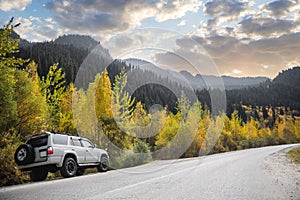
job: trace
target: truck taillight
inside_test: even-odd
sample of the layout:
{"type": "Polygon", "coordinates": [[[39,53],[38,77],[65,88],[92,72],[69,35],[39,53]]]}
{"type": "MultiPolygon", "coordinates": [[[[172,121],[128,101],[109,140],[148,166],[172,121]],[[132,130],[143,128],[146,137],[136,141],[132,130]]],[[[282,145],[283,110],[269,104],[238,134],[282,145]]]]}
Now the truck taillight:
{"type": "Polygon", "coordinates": [[[49,155],[53,154],[53,147],[51,146],[49,146],[47,150],[47,154],[49,155]]]}

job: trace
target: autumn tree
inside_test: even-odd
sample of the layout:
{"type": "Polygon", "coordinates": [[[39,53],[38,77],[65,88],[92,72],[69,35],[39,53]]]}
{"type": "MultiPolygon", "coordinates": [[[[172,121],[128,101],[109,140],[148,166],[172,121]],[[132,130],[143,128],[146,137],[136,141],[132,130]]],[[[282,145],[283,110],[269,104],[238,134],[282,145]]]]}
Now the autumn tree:
{"type": "Polygon", "coordinates": [[[108,74],[107,70],[106,70],[104,71],[103,71],[99,78],[96,78],[97,82],[96,84],[97,84],[95,95],[95,108],[97,117],[99,121],[102,125],[106,123],[110,120],[112,119],[112,92],[111,83],[108,74]]]}
{"type": "Polygon", "coordinates": [[[63,93],[60,104],[60,108],[61,112],[59,116],[59,121],[58,130],[59,132],[63,132],[75,135],[77,135],[77,131],[76,129],[74,120],[73,115],[73,111],[72,102],[73,94],[75,91],[75,89],[73,83],[71,83],[66,87],[66,91],[63,93]]]}
{"type": "Polygon", "coordinates": [[[134,131],[138,138],[144,139],[144,141],[146,137],[147,139],[149,128],[148,130],[148,126],[150,122],[150,118],[146,111],[145,111],[141,102],[137,102],[137,103],[135,106],[132,117],[132,122],[134,127],[134,131]]]}
{"type": "Polygon", "coordinates": [[[44,126],[44,110],[45,102],[39,90],[37,75],[35,71],[36,67],[34,63],[27,64],[27,60],[16,58],[14,56],[18,51],[18,46],[19,40],[10,37],[14,29],[18,25],[13,25],[13,19],[11,19],[7,25],[0,31],[0,156],[0,186],[24,182],[22,181],[26,179],[15,167],[14,161],[12,160],[13,154],[18,146],[26,135],[38,132],[44,126]],[[27,66],[25,70],[23,67],[27,66]]]}
{"type": "Polygon", "coordinates": [[[24,136],[38,132],[45,128],[46,124],[46,117],[47,105],[45,99],[42,95],[39,87],[37,73],[36,68],[37,70],[37,66],[34,62],[30,62],[27,68],[28,72],[27,71],[15,70],[14,76],[16,80],[15,85],[15,96],[14,98],[17,103],[17,111],[16,123],[15,127],[16,127],[18,133],[24,136]]]}
{"type": "Polygon", "coordinates": [[[50,126],[53,126],[50,128],[58,129],[60,121],[59,120],[62,113],[61,106],[61,104],[66,88],[65,76],[61,68],[58,67],[58,64],[55,64],[51,66],[49,71],[46,77],[42,77],[42,79],[40,83],[41,87],[42,94],[45,96],[49,109],[49,122],[50,126]]]}

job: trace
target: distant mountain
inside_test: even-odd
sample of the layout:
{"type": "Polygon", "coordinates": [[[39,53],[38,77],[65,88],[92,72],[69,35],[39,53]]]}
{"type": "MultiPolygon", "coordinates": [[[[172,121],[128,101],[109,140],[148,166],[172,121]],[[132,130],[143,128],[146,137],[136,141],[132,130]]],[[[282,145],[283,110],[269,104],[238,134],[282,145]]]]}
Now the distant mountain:
{"type": "Polygon", "coordinates": [[[78,35],[73,34],[71,35],[65,35],[61,36],[54,40],[54,43],[59,44],[68,45],[72,45],[77,48],[81,48],[86,49],[84,48],[91,50],[95,48],[96,46],[100,44],[101,43],[95,40],[91,37],[90,36],[78,35]]]}
{"type": "Polygon", "coordinates": [[[137,68],[142,70],[151,72],[162,78],[168,79],[170,81],[176,82],[180,84],[184,87],[190,87],[188,80],[186,80],[184,76],[179,73],[175,71],[163,69],[157,66],[150,62],[144,60],[133,58],[128,58],[130,59],[125,59],[124,62],[128,65],[134,67],[132,68],[137,68]]]}
{"type": "Polygon", "coordinates": [[[15,32],[13,32],[10,36],[15,39],[20,39],[19,46],[20,47],[28,47],[32,45],[32,43],[30,43],[30,42],[26,40],[21,38],[20,35],[15,32]]]}
{"type": "MultiPolygon", "coordinates": [[[[65,73],[66,77],[68,83],[75,82],[79,69],[81,70],[81,77],[84,77],[85,86],[90,82],[94,81],[95,75],[103,70],[102,69],[107,66],[113,61],[107,49],[104,49],[99,42],[88,36],[74,35],[65,35],[60,37],[53,41],[30,43],[27,44],[26,42],[20,43],[19,48],[20,48],[19,57],[34,60],[38,65],[38,70],[39,76],[45,76],[48,72],[51,65],[58,63],[65,73]]],[[[83,80],[80,80],[82,85],[83,80]]]]}
{"type": "Polygon", "coordinates": [[[198,74],[194,76],[187,71],[183,71],[177,72],[160,68],[152,63],[143,60],[130,58],[123,60],[129,65],[137,67],[143,70],[147,70],[156,73],[160,76],[179,83],[183,86],[190,86],[196,90],[207,89],[211,88],[211,89],[220,87],[220,81],[223,81],[226,90],[244,88],[256,86],[270,79],[266,77],[251,77],[239,78],[227,76],[220,76],[222,77],[214,76],[202,75],[198,74]]]}
{"type": "Polygon", "coordinates": [[[258,86],[245,89],[239,89],[227,91],[227,96],[230,101],[230,105],[238,104],[241,102],[246,105],[259,106],[283,106],[288,107],[292,110],[294,109],[300,111],[300,89],[299,85],[300,75],[300,67],[296,67],[280,72],[278,76],[271,81],[267,81],[263,83],[258,86]]]}
{"type": "Polygon", "coordinates": [[[300,88],[300,67],[296,67],[286,70],[283,71],[278,74],[277,77],[274,78],[273,83],[283,84],[289,86],[293,87],[300,88]]]}
{"type": "Polygon", "coordinates": [[[234,89],[238,89],[256,86],[268,80],[268,78],[266,77],[248,77],[240,78],[228,76],[220,76],[222,77],[214,76],[202,75],[198,74],[195,76],[186,71],[181,71],[180,73],[189,81],[193,88],[198,89],[202,89],[215,88],[218,86],[213,84],[218,82],[218,81],[222,80],[226,89],[229,90],[234,89]]]}

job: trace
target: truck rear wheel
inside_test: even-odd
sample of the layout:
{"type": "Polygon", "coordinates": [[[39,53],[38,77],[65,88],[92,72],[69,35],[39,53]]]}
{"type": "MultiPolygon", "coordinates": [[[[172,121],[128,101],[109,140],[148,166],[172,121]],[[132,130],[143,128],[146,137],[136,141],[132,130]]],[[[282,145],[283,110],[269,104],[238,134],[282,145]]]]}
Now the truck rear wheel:
{"type": "Polygon", "coordinates": [[[64,161],[63,165],[60,170],[61,175],[65,178],[67,178],[75,176],[75,175],[77,171],[77,164],[75,160],[71,157],[67,157],[64,161]]]}

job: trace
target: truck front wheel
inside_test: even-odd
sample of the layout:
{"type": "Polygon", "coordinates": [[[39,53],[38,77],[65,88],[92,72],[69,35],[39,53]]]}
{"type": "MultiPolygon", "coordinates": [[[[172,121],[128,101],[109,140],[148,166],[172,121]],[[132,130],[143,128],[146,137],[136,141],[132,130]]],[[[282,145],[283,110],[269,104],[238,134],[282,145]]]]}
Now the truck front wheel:
{"type": "Polygon", "coordinates": [[[103,157],[102,155],[99,165],[98,164],[97,168],[99,172],[104,172],[108,171],[109,167],[109,161],[108,157],[104,155],[103,157]]]}

